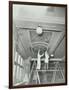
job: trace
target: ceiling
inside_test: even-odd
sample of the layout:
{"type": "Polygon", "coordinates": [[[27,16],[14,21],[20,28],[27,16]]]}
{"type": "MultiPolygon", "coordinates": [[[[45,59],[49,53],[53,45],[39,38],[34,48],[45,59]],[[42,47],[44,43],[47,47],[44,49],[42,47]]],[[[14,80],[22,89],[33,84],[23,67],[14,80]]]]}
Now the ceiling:
{"type": "Polygon", "coordinates": [[[54,54],[54,57],[60,58],[64,57],[65,53],[65,31],[64,33],[65,29],[65,9],[60,7],[56,7],[42,6],[34,6],[30,5],[32,6],[24,5],[14,5],[13,8],[13,24],[15,24],[15,28],[13,28],[14,32],[15,32],[14,35],[14,39],[16,43],[16,50],[20,53],[22,57],[26,59],[27,57],[31,55],[32,57],[36,57],[37,49],[40,48],[41,48],[42,52],[46,49],[47,49],[49,54],[54,54]],[[43,32],[44,33],[40,36],[37,35],[36,30],[36,29],[38,25],[42,26],[43,32]],[[15,34],[16,33],[18,34],[15,34]],[[16,38],[18,39],[15,39],[16,38]]]}
{"type": "MultiPolygon", "coordinates": [[[[65,20],[64,19],[65,19],[64,17],[65,17],[65,8],[62,7],[52,7],[52,6],[35,6],[33,5],[33,6],[32,5],[16,5],[15,4],[13,5],[13,18],[14,18],[14,20],[24,20],[24,19],[28,21],[30,21],[30,19],[32,19],[32,21],[41,21],[42,22],[43,21],[44,22],[45,21],[46,22],[46,20],[49,22],[50,21],[51,22],[51,20],[54,20],[56,18],[57,23],[58,22],[58,18],[61,21],[61,23],[64,23],[65,20]],[[52,18],[52,17],[54,17],[52,18]],[[60,18],[61,18],[61,19],[60,18]],[[47,19],[48,19],[48,20],[47,19]],[[49,20],[50,19],[50,20],[49,20]]],[[[52,23],[53,23],[53,22],[52,23]]],[[[60,22],[59,23],[60,23],[60,22]]]]}

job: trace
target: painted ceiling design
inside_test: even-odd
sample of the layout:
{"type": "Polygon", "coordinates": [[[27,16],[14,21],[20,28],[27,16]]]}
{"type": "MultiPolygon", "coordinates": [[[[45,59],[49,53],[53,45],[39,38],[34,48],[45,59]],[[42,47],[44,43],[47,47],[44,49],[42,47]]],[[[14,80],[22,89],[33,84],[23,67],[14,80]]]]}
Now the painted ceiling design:
{"type": "Polygon", "coordinates": [[[34,52],[37,52],[38,49],[41,49],[43,52],[46,48],[47,49],[49,54],[54,54],[56,58],[57,57],[61,57],[64,56],[65,51],[63,47],[66,45],[64,45],[65,41],[65,34],[64,36],[65,32],[64,33],[65,29],[65,8],[57,7],[43,6],[45,7],[39,6],[40,7],[36,6],[30,6],[26,5],[20,6],[14,5],[13,8],[13,21],[15,24],[16,29],[17,33],[16,37],[18,37],[17,41],[16,42],[16,46],[17,50],[21,55],[23,58],[27,58],[29,55],[34,56],[34,52]],[[39,24],[42,28],[43,32],[41,36],[37,35],[36,30],[36,29],[38,26],[39,24]]]}
{"type": "MultiPolygon", "coordinates": [[[[50,54],[54,53],[56,51],[56,47],[57,49],[60,44],[62,40],[64,37],[64,32],[56,32],[48,31],[44,32],[41,36],[38,35],[35,30],[30,31],[28,30],[22,29],[20,30],[19,28],[18,33],[17,48],[18,52],[20,52],[20,55],[21,53],[23,57],[26,58],[29,56],[36,57],[38,49],[41,49],[42,52],[45,52],[43,51],[47,49],[49,53],[50,54]]],[[[57,54],[59,53],[59,49],[58,52],[55,53],[56,54],[57,54]]],[[[60,46],[61,48],[62,46],[63,45],[60,46]]],[[[64,52],[65,51],[61,52],[64,53],[64,52]]],[[[63,44],[64,46],[64,43],[63,44]]]]}

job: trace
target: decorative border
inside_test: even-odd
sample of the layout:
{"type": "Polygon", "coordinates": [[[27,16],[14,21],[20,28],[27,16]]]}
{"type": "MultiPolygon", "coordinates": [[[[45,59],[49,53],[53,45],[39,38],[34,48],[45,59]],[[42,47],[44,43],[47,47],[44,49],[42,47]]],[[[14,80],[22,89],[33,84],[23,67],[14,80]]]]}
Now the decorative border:
{"type": "Polygon", "coordinates": [[[10,90],[12,88],[23,88],[36,87],[50,86],[56,86],[63,85],[67,85],[67,5],[65,4],[53,4],[45,3],[41,3],[37,2],[39,3],[31,2],[27,2],[13,1],[9,1],[9,86],[10,90]],[[12,42],[13,38],[13,29],[12,31],[13,27],[13,16],[12,18],[13,14],[12,16],[13,12],[13,4],[18,4],[23,5],[23,4],[27,5],[31,5],[42,6],[52,6],[61,7],[65,7],[65,37],[66,35],[65,42],[65,50],[66,48],[65,53],[65,60],[66,58],[65,65],[65,83],[61,83],[55,84],[56,83],[52,84],[47,84],[33,85],[23,85],[13,86],[13,71],[12,73],[13,67],[13,59],[12,61],[13,57],[12,59],[13,47],[13,40],[12,42]]]}

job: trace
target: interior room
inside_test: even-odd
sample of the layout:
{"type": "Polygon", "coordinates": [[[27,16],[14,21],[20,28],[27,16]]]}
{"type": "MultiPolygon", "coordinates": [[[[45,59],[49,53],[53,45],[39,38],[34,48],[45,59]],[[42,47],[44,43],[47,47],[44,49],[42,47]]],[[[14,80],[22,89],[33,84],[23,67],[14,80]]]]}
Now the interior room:
{"type": "Polygon", "coordinates": [[[62,83],[66,82],[65,81],[65,44],[66,40],[65,31],[65,9],[64,7],[46,6],[28,5],[15,5],[14,3],[13,8],[13,84],[14,86],[19,85],[28,85],[45,84],[62,83]]]}

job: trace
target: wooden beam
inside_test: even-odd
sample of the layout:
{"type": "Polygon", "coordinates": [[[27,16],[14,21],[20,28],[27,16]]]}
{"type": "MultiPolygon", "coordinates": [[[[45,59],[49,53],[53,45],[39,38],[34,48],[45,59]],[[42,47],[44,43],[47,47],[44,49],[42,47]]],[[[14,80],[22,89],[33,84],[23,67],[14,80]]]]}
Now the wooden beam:
{"type": "MultiPolygon", "coordinates": [[[[64,61],[63,58],[50,58],[49,62],[50,61],[57,61],[55,62],[60,61],[58,62],[63,61],[64,61]]],[[[31,61],[37,61],[37,58],[32,58],[31,61]]],[[[40,60],[43,61],[46,59],[44,58],[42,59],[40,60]]]]}
{"type": "MultiPolygon", "coordinates": [[[[56,29],[56,27],[54,28],[44,28],[42,29],[44,33],[45,32],[49,31],[52,32],[62,32],[62,30],[60,29],[56,29]]],[[[24,29],[25,30],[32,31],[36,31],[36,28],[30,27],[32,28],[28,27],[30,28],[22,27],[17,27],[18,29],[23,30],[24,29]]]]}

